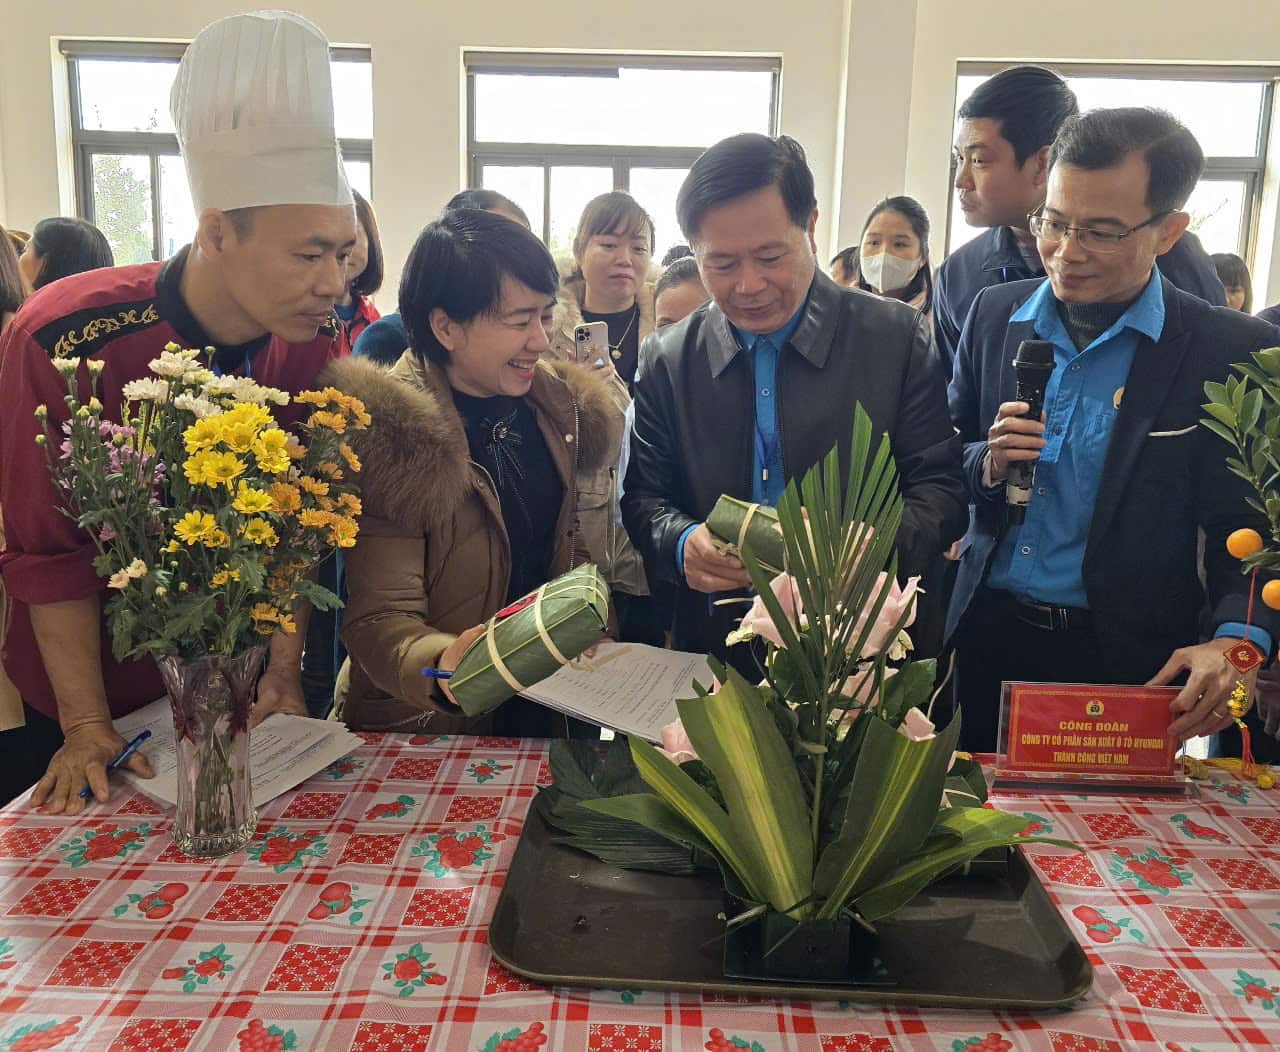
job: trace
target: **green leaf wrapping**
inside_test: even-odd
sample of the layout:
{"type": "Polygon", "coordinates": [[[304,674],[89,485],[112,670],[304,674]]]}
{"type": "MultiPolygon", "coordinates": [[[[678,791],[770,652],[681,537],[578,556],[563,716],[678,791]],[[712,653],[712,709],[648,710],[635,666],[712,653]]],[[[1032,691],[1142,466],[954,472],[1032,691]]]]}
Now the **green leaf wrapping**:
{"type": "MultiPolygon", "coordinates": [[[[533,602],[495,624],[491,618],[494,646],[513,679],[523,687],[530,687],[553,675],[562,666],[541,637],[538,627],[538,616],[555,647],[566,660],[573,660],[604,637],[608,618],[609,589],[595,565],[582,565],[543,586],[541,605],[533,602]]],[[[486,636],[482,636],[465,652],[449,683],[451,694],[467,715],[474,716],[488,712],[518,692],[502,675],[491,656],[486,636]]],[[[519,602],[530,600],[535,591],[519,602]]]]}
{"type": "Polygon", "coordinates": [[[758,689],[750,685],[733,668],[718,694],[676,703],[684,727],[701,760],[711,769],[725,801],[733,840],[751,867],[742,875],[744,882],[756,884],[775,911],[786,912],[811,896],[814,847],[809,827],[809,808],[789,747],[758,689]]]}
{"type": "Polygon", "coordinates": [[[939,808],[947,770],[961,726],[958,712],[947,728],[928,741],[911,742],[879,718],[870,717],[863,746],[859,753],[845,816],[839,837],[827,845],[819,859],[814,878],[815,891],[825,899],[818,916],[826,920],[838,916],[845,904],[866,892],[920,847],[931,832],[939,808]]]}
{"type": "Polygon", "coordinates": [[[742,526],[747,521],[745,537],[756,557],[766,569],[775,574],[781,571],[784,564],[784,540],[778,525],[778,515],[774,508],[743,501],[723,494],[717,500],[706,520],[707,528],[716,539],[730,551],[741,555],[740,540],[744,540],[742,526]]]}
{"type": "Polygon", "coordinates": [[[1027,843],[1048,843],[1083,850],[1071,842],[1054,838],[1017,836],[1026,823],[1024,816],[979,807],[975,808],[954,808],[941,812],[936,828],[941,835],[930,837],[923,849],[910,857],[882,878],[876,885],[856,897],[853,904],[860,916],[871,922],[891,914],[904,906],[929,884],[990,849],[1027,843]]]}

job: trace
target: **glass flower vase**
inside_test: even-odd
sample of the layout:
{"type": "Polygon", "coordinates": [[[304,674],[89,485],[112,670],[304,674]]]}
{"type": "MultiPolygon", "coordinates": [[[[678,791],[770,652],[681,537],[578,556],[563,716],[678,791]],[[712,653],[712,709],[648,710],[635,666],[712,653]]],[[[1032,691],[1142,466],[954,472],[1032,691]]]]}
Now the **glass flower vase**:
{"type": "Polygon", "coordinates": [[[261,673],[265,647],[259,645],[235,656],[207,655],[190,662],[171,655],[157,662],[169,696],[174,721],[177,757],[177,809],[173,826],[173,841],[184,854],[199,857],[218,857],[231,853],[246,844],[255,832],[258,817],[252,801],[248,724],[257,681],[261,673]]]}

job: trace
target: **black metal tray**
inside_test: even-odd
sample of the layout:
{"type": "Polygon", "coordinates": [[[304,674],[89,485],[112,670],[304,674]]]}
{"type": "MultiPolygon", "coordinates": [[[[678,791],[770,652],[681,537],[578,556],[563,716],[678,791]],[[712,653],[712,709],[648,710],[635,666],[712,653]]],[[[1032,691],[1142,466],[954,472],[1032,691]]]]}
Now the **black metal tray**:
{"type": "Polygon", "coordinates": [[[723,974],[722,891],[713,880],[620,870],[551,840],[551,831],[531,810],[490,925],[489,946],[500,963],[513,972],[545,984],[611,988],[720,992],[771,998],[833,999],[938,1006],[1045,1010],[1067,1007],[1090,991],[1093,967],[1020,851],[1013,853],[1006,878],[953,879],[934,885],[891,918],[879,922],[880,955],[897,985],[853,986],[810,985],[729,979],[723,974]]]}

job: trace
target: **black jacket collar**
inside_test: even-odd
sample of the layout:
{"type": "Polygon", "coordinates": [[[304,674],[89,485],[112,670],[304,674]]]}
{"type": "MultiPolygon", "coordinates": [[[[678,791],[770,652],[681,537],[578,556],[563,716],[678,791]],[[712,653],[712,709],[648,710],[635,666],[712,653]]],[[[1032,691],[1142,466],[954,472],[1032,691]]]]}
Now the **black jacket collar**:
{"type": "MultiPolygon", "coordinates": [[[[833,343],[843,296],[850,294],[836,284],[816,267],[800,322],[787,345],[800,354],[818,369],[825,366],[833,343]]],[[[707,331],[707,350],[709,363],[713,377],[719,377],[741,350],[726,316],[714,301],[708,308],[707,331]]]]}
{"type": "Polygon", "coordinates": [[[191,311],[181,293],[181,281],[190,250],[188,244],[163,264],[157,279],[157,306],[162,317],[171,324],[188,347],[202,350],[211,349],[211,362],[223,373],[234,373],[250,362],[271,341],[269,333],[239,345],[220,345],[207,333],[191,311]]]}

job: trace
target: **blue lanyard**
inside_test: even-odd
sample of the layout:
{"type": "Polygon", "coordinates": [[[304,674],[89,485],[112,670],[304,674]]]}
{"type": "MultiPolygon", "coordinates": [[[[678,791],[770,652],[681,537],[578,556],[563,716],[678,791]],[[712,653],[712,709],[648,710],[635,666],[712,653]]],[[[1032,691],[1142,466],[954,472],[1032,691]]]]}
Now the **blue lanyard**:
{"type": "MultiPolygon", "coordinates": [[[[244,356],[242,367],[244,377],[248,378],[252,378],[252,358],[248,350],[246,350],[244,356]]],[[[221,377],[224,375],[224,370],[218,365],[216,354],[210,356],[210,366],[216,377],[221,377]]]]}
{"type": "Polygon", "coordinates": [[[772,442],[766,442],[757,422],[755,429],[755,449],[761,472],[761,481],[766,484],[769,479],[769,465],[778,454],[779,448],[778,434],[775,430],[772,442]]]}

